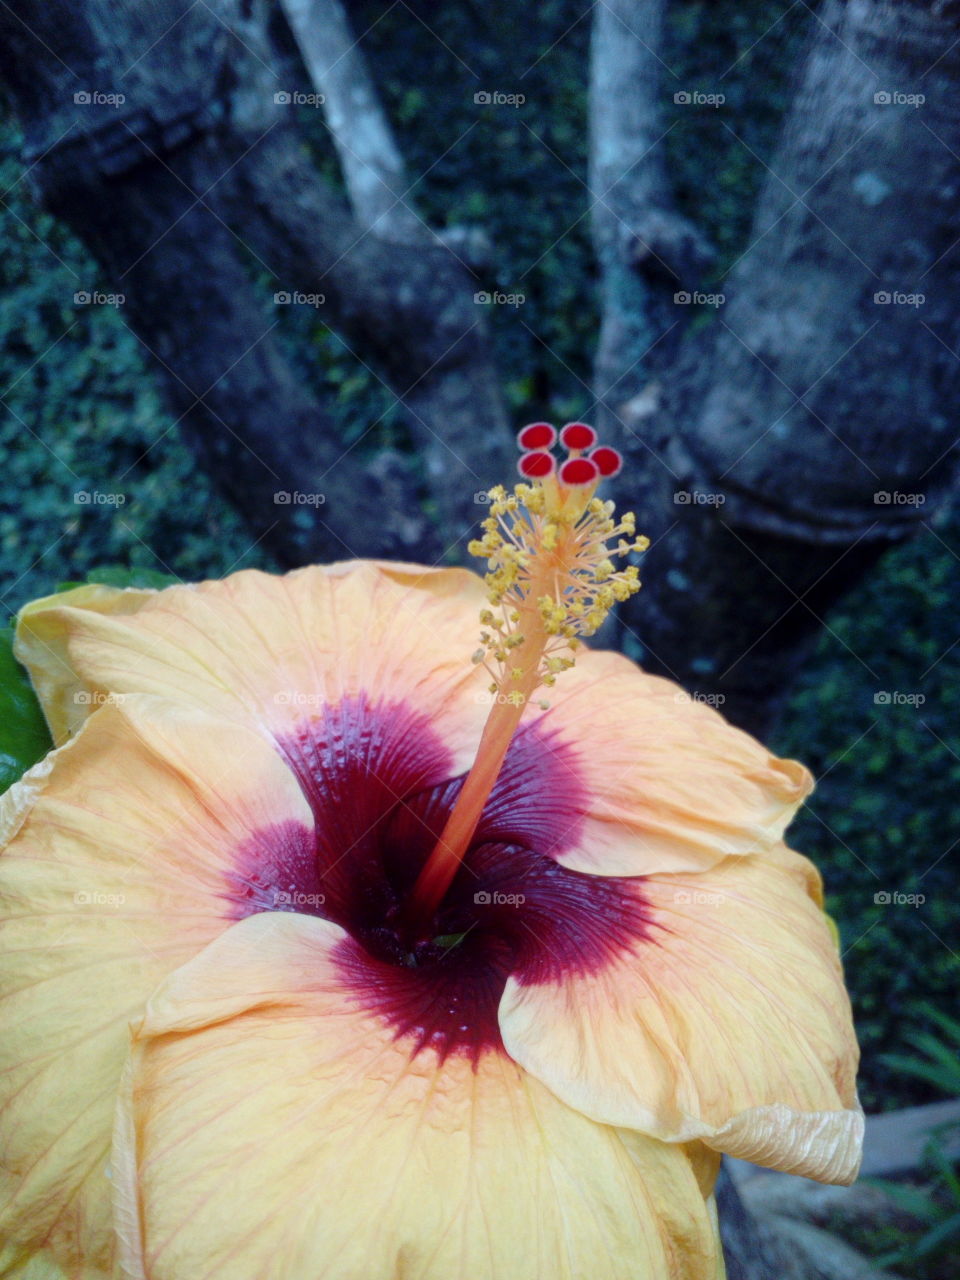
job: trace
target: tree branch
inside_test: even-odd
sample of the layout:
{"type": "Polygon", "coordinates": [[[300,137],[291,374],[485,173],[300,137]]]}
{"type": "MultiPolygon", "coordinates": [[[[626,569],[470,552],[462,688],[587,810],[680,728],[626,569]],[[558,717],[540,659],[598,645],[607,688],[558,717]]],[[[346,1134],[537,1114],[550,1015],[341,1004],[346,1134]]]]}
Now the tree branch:
{"type": "Polygon", "coordinates": [[[339,0],[280,0],[315,89],[323,96],[324,116],[334,142],[354,214],[361,225],[386,239],[415,242],[431,238],[427,228],[404,200],[409,188],[402,159],[365,63],[339,0]]]}
{"type": "Polygon", "coordinates": [[[594,243],[601,272],[602,325],[595,365],[595,387],[601,424],[607,434],[642,432],[648,406],[641,396],[654,370],[666,366],[677,339],[654,346],[677,325],[678,314],[672,298],[676,290],[694,288],[713,251],[692,223],[675,210],[664,159],[663,140],[667,132],[657,105],[665,0],[611,0],[595,7],[591,43],[589,108],[590,118],[590,183],[594,243]]]}

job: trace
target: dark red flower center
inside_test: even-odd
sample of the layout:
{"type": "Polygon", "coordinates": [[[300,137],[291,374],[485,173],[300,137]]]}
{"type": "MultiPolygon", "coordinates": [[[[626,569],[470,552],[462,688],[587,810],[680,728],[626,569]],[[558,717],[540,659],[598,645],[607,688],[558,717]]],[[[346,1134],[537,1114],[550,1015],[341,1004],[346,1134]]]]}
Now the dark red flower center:
{"type": "Polygon", "coordinates": [[[598,969],[650,930],[637,882],[587,875],[563,868],[555,859],[580,838],[586,797],[576,752],[549,730],[549,716],[517,733],[461,868],[428,929],[412,937],[403,922],[403,905],[452,808],[464,778],[452,776],[452,759],[422,714],[403,704],[372,705],[360,696],[329,707],[278,743],[314,812],[314,830],[290,821],[255,832],[243,847],[229,891],[239,917],[265,910],[301,911],[334,921],[348,933],[339,957],[346,983],[359,1003],[388,1020],[398,1036],[410,1037],[412,1052],[431,1047],[442,1057],[456,1051],[473,1056],[501,1046],[496,1010],[509,975],[531,984],[598,969]]]}

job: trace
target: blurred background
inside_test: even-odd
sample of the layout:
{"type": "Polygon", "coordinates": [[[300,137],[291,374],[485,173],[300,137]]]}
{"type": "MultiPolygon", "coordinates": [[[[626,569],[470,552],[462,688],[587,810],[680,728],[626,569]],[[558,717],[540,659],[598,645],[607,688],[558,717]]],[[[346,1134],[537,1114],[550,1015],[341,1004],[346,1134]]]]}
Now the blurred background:
{"type": "MultiPolygon", "coordinates": [[[[348,159],[377,153],[376,116],[339,81],[310,74],[308,5],[188,7],[213,43],[194,47],[208,116],[181,127],[136,98],[149,65],[170,71],[169,98],[181,104],[182,48],[131,44],[125,68],[73,32],[80,70],[67,77],[36,44],[29,72],[10,66],[52,23],[84,25],[68,5],[5,16],[0,77],[7,88],[0,137],[0,600],[6,617],[26,601],[105,566],[126,566],[186,580],[364,552],[464,561],[463,537],[503,470],[508,430],[534,419],[598,421],[631,463],[620,490],[656,541],[643,572],[651,601],[609,638],[810,766],[819,783],[790,838],[823,869],[863,1048],[862,1103],[878,1113],[943,1099],[942,1073],[909,1071],[888,1056],[918,1054],[918,1035],[950,1042],[930,1010],[955,1013],[960,954],[957,854],[960,843],[960,523],[950,496],[954,484],[959,294],[952,293],[960,182],[956,113],[938,104],[957,76],[953,5],[861,6],[858,20],[842,5],[726,0],[604,6],[620,26],[602,32],[592,5],[554,0],[529,8],[508,3],[356,3],[344,11],[406,176],[385,209],[409,211],[417,225],[372,232],[396,254],[335,280],[370,221],[348,159]],[[261,306],[271,354],[237,399],[262,391],[265,427],[206,399],[202,366],[177,362],[232,318],[189,256],[166,268],[162,254],[204,234],[194,217],[213,203],[201,170],[220,183],[213,76],[248,60],[294,141],[299,177],[275,186],[279,238],[286,218],[324,221],[302,190],[333,192],[336,230],[314,270],[306,249],[279,268],[243,224],[253,184],[210,214],[239,234],[242,275],[261,306]],[[463,415],[486,374],[448,395],[450,422],[474,450],[445,465],[423,448],[423,427],[442,436],[443,414],[398,383],[390,336],[352,313],[377,309],[363,272],[401,298],[408,263],[443,245],[453,255],[462,305],[498,383],[463,415]],[[185,188],[179,227],[147,168],[176,174],[185,188]],[[654,86],[616,121],[624,78],[653,68],[654,86]],[[93,139],[83,160],[65,155],[61,128],[93,139]],[[441,491],[466,479],[468,509],[445,507],[441,491]],[[943,155],[912,182],[904,163],[922,163],[924,146],[943,155]],[[120,119],[144,149],[128,159],[117,136],[120,119]],[[857,99],[856,64],[867,68],[870,99],[857,99]],[[251,454],[266,457],[263,484],[250,482],[251,454]],[[283,456],[263,451],[272,431],[287,438],[283,456]],[[617,185],[601,175],[621,145],[617,185]],[[66,90],[95,100],[50,107],[66,90]],[[638,189],[620,190],[628,170],[645,175],[638,189]],[[733,352],[760,375],[739,376],[733,352]],[[288,379],[306,391],[293,410],[288,379]],[[603,210],[621,196],[611,230],[603,210]]],[[[915,1265],[897,1258],[902,1274],[948,1275],[943,1247],[915,1265]]],[[[341,70],[355,75],[353,39],[341,70]]]]}

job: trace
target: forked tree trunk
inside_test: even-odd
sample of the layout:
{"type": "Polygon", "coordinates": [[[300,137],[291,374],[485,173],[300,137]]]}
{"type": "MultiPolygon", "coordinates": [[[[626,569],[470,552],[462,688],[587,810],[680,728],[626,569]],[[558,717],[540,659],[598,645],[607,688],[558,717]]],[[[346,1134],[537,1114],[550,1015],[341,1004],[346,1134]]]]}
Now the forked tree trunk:
{"type": "MultiPolygon", "coordinates": [[[[810,23],[811,45],[761,197],[749,246],[721,288],[727,300],[708,326],[686,336],[692,308],[673,296],[699,287],[711,248],[674,206],[662,140],[672,121],[657,110],[664,0],[612,0],[595,8],[591,69],[591,200],[604,316],[596,360],[596,402],[584,410],[623,445],[631,461],[617,497],[635,507],[654,540],[642,591],[622,619],[653,666],[723,703],[731,718],[763,732],[794,669],[834,601],[892,543],[912,533],[949,490],[957,464],[953,424],[958,400],[957,210],[958,94],[957,5],[937,0],[830,0],[810,23]],[[925,296],[923,305],[874,301],[882,293],[925,296]]],[[[426,228],[409,199],[403,162],[338,0],[284,0],[283,12],[261,0],[225,0],[215,8],[170,0],[143,6],[131,0],[25,0],[0,8],[0,72],[24,129],[30,177],[46,207],[70,224],[101,264],[100,287],[127,295],[124,315],[145,345],[193,451],[283,563],[350,554],[465,558],[465,537],[477,518],[473,494],[509,474],[513,460],[502,399],[463,238],[426,228]],[[415,459],[344,446],[322,392],[307,389],[276,335],[271,288],[324,295],[322,316],[397,397],[417,452],[415,459]],[[287,93],[317,92],[341,161],[347,198],[332,192],[309,167],[287,93]],[[296,489],[325,495],[316,522],[304,530],[273,494],[296,489]],[[74,102],[75,93],[124,93],[123,104],[74,102]]]]}

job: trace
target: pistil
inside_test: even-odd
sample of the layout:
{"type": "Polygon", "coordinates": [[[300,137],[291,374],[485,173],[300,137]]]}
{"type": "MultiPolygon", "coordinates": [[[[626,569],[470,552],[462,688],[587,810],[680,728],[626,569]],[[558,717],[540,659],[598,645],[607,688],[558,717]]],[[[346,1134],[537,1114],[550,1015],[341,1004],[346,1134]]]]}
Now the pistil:
{"type": "Polygon", "coordinates": [[[646,550],[649,540],[636,537],[632,513],[613,521],[613,504],[594,497],[600,479],[616,474],[622,464],[616,450],[596,445],[596,432],[584,423],[568,423],[559,436],[568,456],[558,469],[552,450],[558,435],[551,425],[537,422],[519,432],[521,482],[510,495],[501,486],[490,491],[491,506],[482,538],[470,544],[471,553],[486,558],[490,608],[481,612],[481,647],[473,657],[491,673],[491,706],[474,762],[438,840],[421,871],[406,906],[405,916],[413,931],[428,929],[469,847],[522,717],[539,689],[554,685],[557,675],[574,664],[579,637],[594,634],[616,602],[625,600],[641,586],[635,565],[616,571],[612,557],[646,550]]]}

